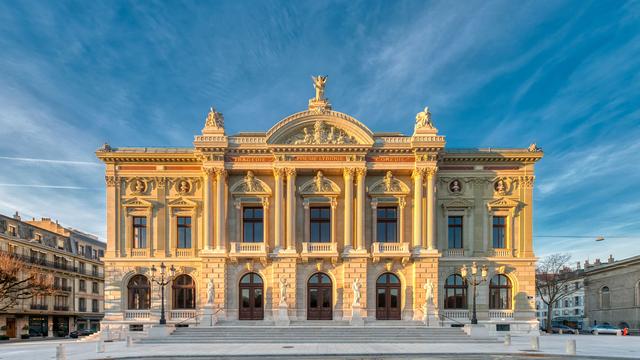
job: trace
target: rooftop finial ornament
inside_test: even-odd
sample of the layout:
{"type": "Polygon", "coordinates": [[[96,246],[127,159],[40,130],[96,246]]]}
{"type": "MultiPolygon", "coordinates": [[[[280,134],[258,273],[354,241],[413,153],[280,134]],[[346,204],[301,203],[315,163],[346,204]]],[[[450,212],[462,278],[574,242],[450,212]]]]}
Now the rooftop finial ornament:
{"type": "Polygon", "coordinates": [[[431,113],[428,106],[424,108],[424,110],[416,114],[415,122],[415,126],[414,133],[433,134],[437,133],[437,129],[434,126],[431,117],[431,113]]]}
{"type": "Polygon", "coordinates": [[[325,88],[328,77],[327,75],[319,75],[317,76],[312,76],[313,84],[315,91],[315,97],[309,100],[309,110],[315,112],[319,113],[323,113],[332,109],[328,101],[325,97],[325,88]]]}
{"type": "Polygon", "coordinates": [[[211,107],[205,121],[205,126],[203,130],[203,134],[210,134],[208,135],[218,134],[216,135],[224,134],[224,119],[223,114],[219,112],[213,107],[211,107]]]}

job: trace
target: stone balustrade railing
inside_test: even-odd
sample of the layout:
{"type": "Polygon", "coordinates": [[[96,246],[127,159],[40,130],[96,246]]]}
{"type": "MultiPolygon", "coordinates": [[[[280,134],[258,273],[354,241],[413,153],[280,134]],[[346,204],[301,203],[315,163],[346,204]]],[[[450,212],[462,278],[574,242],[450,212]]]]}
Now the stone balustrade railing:
{"type": "Polygon", "coordinates": [[[125,313],[125,320],[146,320],[150,319],[151,315],[151,314],[150,310],[126,310],[125,313]]]}

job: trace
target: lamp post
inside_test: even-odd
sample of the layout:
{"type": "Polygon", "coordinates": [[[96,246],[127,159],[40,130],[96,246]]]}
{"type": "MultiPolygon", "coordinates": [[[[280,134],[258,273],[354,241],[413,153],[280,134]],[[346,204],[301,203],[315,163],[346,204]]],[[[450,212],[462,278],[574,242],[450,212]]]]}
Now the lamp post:
{"type": "Polygon", "coordinates": [[[476,287],[482,283],[486,282],[487,278],[488,269],[487,265],[482,265],[480,276],[478,276],[478,265],[474,261],[471,266],[471,273],[469,274],[466,264],[462,266],[461,271],[461,275],[466,281],[472,285],[473,289],[473,293],[472,314],[471,324],[477,324],[476,303],[477,292],[476,287]]]}
{"type": "Polygon", "coordinates": [[[155,265],[152,265],[151,270],[151,280],[157,284],[161,287],[161,317],[159,323],[161,325],[166,325],[165,310],[165,295],[164,287],[170,283],[175,275],[175,268],[171,264],[169,276],[166,277],[166,265],[162,262],[160,266],[160,280],[155,277],[157,269],[156,269],[155,265]]]}

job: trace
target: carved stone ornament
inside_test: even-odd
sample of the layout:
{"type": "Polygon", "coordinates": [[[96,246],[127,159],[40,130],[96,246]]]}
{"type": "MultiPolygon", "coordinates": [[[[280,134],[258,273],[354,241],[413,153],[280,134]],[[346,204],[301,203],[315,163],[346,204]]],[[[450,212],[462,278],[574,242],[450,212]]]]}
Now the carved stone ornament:
{"type": "Polygon", "coordinates": [[[191,192],[192,188],[192,186],[190,182],[186,179],[178,179],[175,183],[175,190],[181,195],[187,195],[191,192]]]}
{"type": "Polygon", "coordinates": [[[105,176],[105,180],[107,187],[113,187],[117,185],[120,179],[118,176],[105,176]]]}
{"type": "Polygon", "coordinates": [[[425,107],[424,110],[416,114],[416,117],[415,130],[421,129],[423,128],[434,129],[434,127],[431,118],[431,114],[429,110],[429,107],[425,107]]]}
{"type": "Polygon", "coordinates": [[[309,145],[329,145],[352,144],[357,143],[354,137],[349,135],[345,132],[332,126],[328,126],[321,120],[317,120],[312,127],[304,127],[301,132],[299,132],[290,137],[286,142],[287,144],[302,145],[300,144],[309,145]]]}
{"type": "Polygon", "coordinates": [[[211,107],[206,119],[205,126],[206,128],[223,129],[224,127],[224,118],[222,113],[216,111],[215,107],[211,107]]]}
{"type": "Polygon", "coordinates": [[[453,179],[449,184],[449,191],[452,193],[461,193],[463,189],[462,187],[463,185],[461,181],[457,179],[453,179]]]}
{"type": "Polygon", "coordinates": [[[248,194],[246,193],[255,194],[266,194],[271,193],[271,189],[269,188],[267,184],[255,177],[253,171],[248,171],[246,175],[243,179],[236,183],[231,187],[231,192],[235,194],[235,193],[239,193],[248,194]]]}
{"type": "Polygon", "coordinates": [[[407,193],[411,190],[407,185],[400,180],[394,177],[392,171],[387,171],[384,177],[380,180],[373,183],[370,188],[368,193],[375,194],[388,194],[403,193],[407,193]]]}
{"type": "Polygon", "coordinates": [[[137,195],[141,195],[147,192],[148,184],[148,183],[145,179],[139,178],[134,178],[129,181],[129,183],[130,189],[132,193],[137,195]]]}
{"type": "Polygon", "coordinates": [[[505,195],[507,193],[508,189],[508,185],[507,181],[503,178],[499,178],[493,183],[494,190],[497,194],[501,195],[505,195]]]}
{"type": "Polygon", "coordinates": [[[318,171],[317,175],[312,179],[306,182],[300,186],[300,193],[305,194],[328,194],[326,193],[336,194],[340,192],[340,188],[334,182],[329,179],[325,178],[322,171],[318,171]]]}
{"type": "Polygon", "coordinates": [[[538,147],[536,143],[532,143],[528,148],[528,151],[531,152],[543,152],[542,148],[538,147]]]}

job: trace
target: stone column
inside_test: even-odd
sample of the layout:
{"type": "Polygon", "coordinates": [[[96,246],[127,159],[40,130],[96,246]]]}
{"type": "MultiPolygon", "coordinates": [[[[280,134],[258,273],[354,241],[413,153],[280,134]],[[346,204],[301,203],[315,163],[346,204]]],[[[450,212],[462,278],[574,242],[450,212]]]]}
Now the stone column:
{"type": "Polygon", "coordinates": [[[287,180],[286,191],[286,246],[287,250],[295,250],[295,190],[296,168],[287,168],[286,171],[287,180]]]}
{"type": "Polygon", "coordinates": [[[217,250],[226,250],[225,237],[225,209],[224,205],[225,191],[226,174],[226,170],[222,168],[216,168],[215,172],[216,174],[216,219],[215,230],[216,246],[217,250]]]}
{"type": "Polygon", "coordinates": [[[280,168],[274,168],[275,188],[275,195],[274,193],[275,201],[274,225],[275,243],[275,247],[274,252],[276,252],[281,249],[282,249],[284,241],[284,229],[283,224],[284,220],[283,215],[283,183],[284,169],[280,168]]]}
{"type": "Polygon", "coordinates": [[[204,230],[203,234],[204,242],[204,250],[211,250],[214,248],[213,241],[213,209],[212,186],[212,178],[215,173],[214,168],[204,168],[204,230]]]}
{"type": "Polygon", "coordinates": [[[356,205],[356,240],[357,250],[364,250],[364,241],[365,239],[364,232],[365,214],[364,216],[365,208],[365,182],[366,168],[356,168],[357,182],[356,205]]]}
{"type": "Polygon", "coordinates": [[[427,173],[427,250],[433,250],[437,248],[436,243],[435,209],[435,188],[436,176],[437,168],[428,168],[427,173]]]}
{"type": "Polygon", "coordinates": [[[413,216],[413,247],[414,251],[419,251],[422,245],[422,217],[423,211],[422,207],[423,189],[423,182],[424,168],[415,168],[412,173],[412,177],[414,181],[414,194],[413,203],[414,207],[413,216]]]}
{"type": "Polygon", "coordinates": [[[519,218],[522,219],[520,223],[520,236],[518,249],[519,251],[519,256],[524,257],[534,257],[532,234],[533,227],[532,223],[533,215],[533,191],[535,176],[521,176],[520,181],[523,194],[521,197],[526,205],[522,209],[519,218]]]}
{"type": "Polygon", "coordinates": [[[119,203],[120,177],[112,175],[108,175],[104,177],[106,182],[107,226],[107,241],[106,256],[109,257],[122,256],[123,247],[121,246],[118,226],[120,217],[118,211],[119,203]]]}
{"type": "MultiPolygon", "coordinates": [[[[269,220],[269,198],[264,196],[261,200],[261,201],[263,208],[263,220],[264,218],[263,227],[263,241],[265,244],[269,244],[269,229],[270,231],[269,225],[270,221],[269,220]]],[[[240,220],[237,222],[241,222],[240,220]]]]}
{"type": "Polygon", "coordinates": [[[352,248],[353,244],[353,182],[354,168],[345,168],[343,173],[344,179],[345,198],[344,211],[345,216],[344,223],[344,250],[347,251],[352,248]]]}

